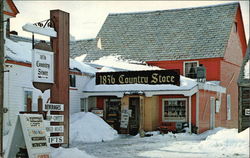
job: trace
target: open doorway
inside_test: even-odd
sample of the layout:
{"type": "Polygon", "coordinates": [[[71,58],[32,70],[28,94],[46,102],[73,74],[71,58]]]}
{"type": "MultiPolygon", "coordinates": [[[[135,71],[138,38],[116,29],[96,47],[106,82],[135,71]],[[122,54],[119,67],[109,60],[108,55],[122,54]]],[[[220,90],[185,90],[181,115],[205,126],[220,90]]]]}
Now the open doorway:
{"type": "Polygon", "coordinates": [[[129,119],[129,133],[130,135],[134,135],[138,134],[140,122],[140,101],[139,97],[132,97],[130,98],[129,99],[129,108],[131,111],[131,117],[129,119]]]}

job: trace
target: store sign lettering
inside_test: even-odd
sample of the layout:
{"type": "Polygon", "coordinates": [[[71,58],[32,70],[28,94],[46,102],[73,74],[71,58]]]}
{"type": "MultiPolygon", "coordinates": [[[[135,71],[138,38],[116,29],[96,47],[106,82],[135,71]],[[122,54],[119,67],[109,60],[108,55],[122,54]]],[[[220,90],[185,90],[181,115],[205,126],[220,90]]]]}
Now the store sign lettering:
{"type": "Polygon", "coordinates": [[[137,71],[117,72],[97,72],[96,75],[96,85],[105,84],[109,85],[116,84],[171,84],[179,86],[180,84],[180,78],[179,71],[177,70],[158,70],[156,71],[137,71]]]}
{"type": "Polygon", "coordinates": [[[33,60],[32,64],[33,68],[33,78],[34,82],[51,83],[55,82],[54,81],[54,68],[53,63],[54,61],[53,52],[46,51],[37,49],[34,49],[33,54],[33,60]]]}

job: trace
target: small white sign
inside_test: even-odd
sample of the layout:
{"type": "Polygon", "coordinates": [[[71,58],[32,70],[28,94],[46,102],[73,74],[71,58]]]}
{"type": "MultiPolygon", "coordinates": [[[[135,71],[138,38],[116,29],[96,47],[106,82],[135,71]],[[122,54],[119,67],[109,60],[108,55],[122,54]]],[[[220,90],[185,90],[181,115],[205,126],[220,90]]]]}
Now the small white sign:
{"type": "Polygon", "coordinates": [[[64,143],[64,137],[62,136],[50,136],[52,137],[48,137],[48,143],[51,144],[60,144],[64,143]]]}
{"type": "Polygon", "coordinates": [[[15,125],[13,130],[10,134],[10,138],[12,138],[9,143],[9,147],[6,152],[6,158],[11,158],[16,157],[16,153],[18,152],[19,148],[19,147],[26,146],[28,154],[28,157],[33,158],[49,158],[50,156],[50,150],[45,130],[44,122],[43,117],[41,114],[19,114],[15,125]]]}
{"type": "Polygon", "coordinates": [[[132,110],[130,110],[126,107],[127,108],[123,108],[121,111],[121,120],[120,127],[123,128],[127,128],[128,126],[129,118],[131,114],[132,110]]]}
{"type": "Polygon", "coordinates": [[[64,126],[47,126],[49,127],[45,127],[46,131],[46,132],[53,133],[63,133],[64,131],[64,126]]]}
{"type": "Polygon", "coordinates": [[[60,104],[50,103],[46,103],[44,107],[44,110],[47,111],[64,111],[64,104],[60,104]]]}
{"type": "Polygon", "coordinates": [[[47,120],[51,122],[64,122],[64,115],[47,115],[47,120]]]}
{"type": "Polygon", "coordinates": [[[34,49],[33,54],[32,66],[33,68],[33,82],[50,83],[54,83],[54,53],[52,52],[46,51],[44,50],[34,49]]]}
{"type": "Polygon", "coordinates": [[[245,114],[246,116],[250,116],[250,109],[245,109],[245,114]]]}

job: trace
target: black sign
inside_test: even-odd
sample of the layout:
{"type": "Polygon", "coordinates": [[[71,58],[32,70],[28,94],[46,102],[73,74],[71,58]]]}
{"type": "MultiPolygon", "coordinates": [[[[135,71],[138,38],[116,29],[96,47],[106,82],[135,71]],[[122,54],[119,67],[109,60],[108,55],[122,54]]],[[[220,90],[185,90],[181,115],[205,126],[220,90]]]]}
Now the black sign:
{"type": "Polygon", "coordinates": [[[179,86],[180,84],[180,75],[179,70],[156,70],[152,71],[134,71],[114,72],[97,72],[96,75],[96,85],[103,84],[111,85],[116,84],[171,84],[179,86]]]}

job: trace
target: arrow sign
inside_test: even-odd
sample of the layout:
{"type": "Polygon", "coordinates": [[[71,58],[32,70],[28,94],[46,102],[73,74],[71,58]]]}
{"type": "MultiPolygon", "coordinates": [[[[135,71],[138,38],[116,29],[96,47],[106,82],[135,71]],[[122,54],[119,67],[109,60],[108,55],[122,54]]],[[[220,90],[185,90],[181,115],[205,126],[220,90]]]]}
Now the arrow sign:
{"type": "Polygon", "coordinates": [[[44,107],[44,110],[47,111],[64,111],[64,104],[60,104],[50,103],[46,103],[44,107]]]}

